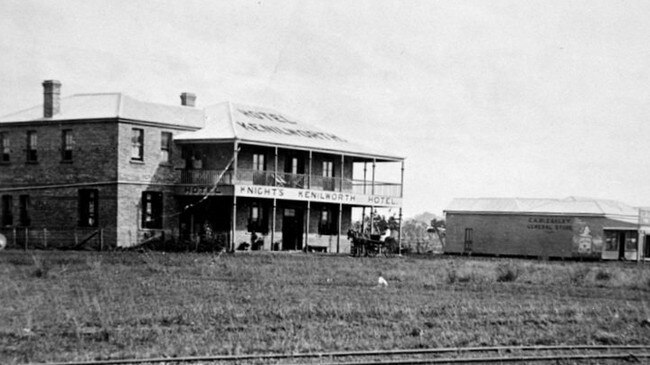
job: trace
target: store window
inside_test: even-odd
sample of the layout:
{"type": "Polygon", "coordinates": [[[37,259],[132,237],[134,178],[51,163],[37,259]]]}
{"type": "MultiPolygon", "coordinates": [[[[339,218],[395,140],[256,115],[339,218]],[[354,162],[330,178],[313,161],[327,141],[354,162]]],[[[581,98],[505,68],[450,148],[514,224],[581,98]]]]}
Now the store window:
{"type": "Polygon", "coordinates": [[[610,231],[606,230],[604,231],[605,241],[605,251],[618,251],[619,245],[619,233],[616,231],[610,231]]]}
{"type": "Polygon", "coordinates": [[[134,128],[132,130],[132,141],[131,160],[139,161],[143,161],[144,129],[134,128]]]}
{"type": "Polygon", "coordinates": [[[36,131],[27,131],[27,139],[26,158],[27,162],[37,162],[38,160],[37,148],[38,142],[38,136],[36,131]]]}
{"type": "Polygon", "coordinates": [[[2,162],[6,163],[10,162],[10,142],[8,133],[4,132],[3,132],[1,133],[0,134],[0,151],[1,155],[0,162],[2,162]]]}
{"type": "Polygon", "coordinates": [[[75,144],[72,130],[62,130],[62,160],[67,162],[72,161],[73,157],[73,153],[74,145],[75,144]]]}
{"type": "Polygon", "coordinates": [[[625,251],[637,251],[638,247],[638,232],[636,231],[627,231],[625,234],[625,251]]]}
{"type": "Polygon", "coordinates": [[[2,226],[13,226],[13,197],[10,195],[2,195],[2,226]]]}
{"type": "Polygon", "coordinates": [[[19,225],[25,227],[30,226],[31,222],[30,218],[29,213],[30,198],[29,195],[20,195],[19,198],[19,225]]]}
{"type": "Polygon", "coordinates": [[[98,189],[79,189],[78,194],[79,220],[79,227],[98,227],[98,189]]]}
{"type": "Polygon", "coordinates": [[[162,228],[163,218],[162,220],[163,210],[163,196],[162,192],[155,192],[147,191],[142,193],[142,227],[150,229],[158,229],[162,228]]]}
{"type": "Polygon", "coordinates": [[[171,151],[172,137],[172,133],[168,132],[161,132],[161,161],[164,163],[170,163],[171,161],[171,151]]]}

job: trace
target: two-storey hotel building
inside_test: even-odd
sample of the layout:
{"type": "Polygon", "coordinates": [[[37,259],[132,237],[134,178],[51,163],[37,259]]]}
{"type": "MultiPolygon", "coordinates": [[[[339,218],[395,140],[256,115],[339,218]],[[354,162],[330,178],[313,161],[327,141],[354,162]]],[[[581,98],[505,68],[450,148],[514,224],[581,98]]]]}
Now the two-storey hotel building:
{"type": "Polygon", "coordinates": [[[332,252],[348,252],[350,247],[344,233],[351,227],[355,206],[372,215],[376,208],[393,208],[401,212],[404,158],[354,143],[346,137],[331,133],[272,109],[228,102],[218,103],[199,110],[195,105],[195,95],[182,92],[180,105],[174,106],[140,101],[120,93],[78,94],[62,98],[60,81],[44,81],[44,104],[0,117],[0,230],[19,246],[25,230],[58,232],[58,239],[78,241],[100,228],[105,247],[131,247],[154,238],[193,239],[209,236],[220,238],[231,251],[243,247],[265,250],[305,250],[311,248],[332,252]],[[401,173],[390,182],[375,181],[375,169],[384,164],[401,164],[401,173]]]}

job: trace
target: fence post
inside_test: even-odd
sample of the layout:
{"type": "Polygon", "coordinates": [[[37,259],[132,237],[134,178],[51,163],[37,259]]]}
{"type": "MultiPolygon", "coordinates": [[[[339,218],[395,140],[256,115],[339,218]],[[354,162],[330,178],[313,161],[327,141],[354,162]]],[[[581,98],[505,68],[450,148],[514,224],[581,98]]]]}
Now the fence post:
{"type": "Polygon", "coordinates": [[[24,249],[27,250],[28,250],[28,240],[29,236],[28,229],[26,226],[25,231],[25,240],[24,249]]]}
{"type": "Polygon", "coordinates": [[[13,231],[13,243],[14,247],[17,247],[17,231],[15,227],[14,227],[12,231],[13,231]]]}
{"type": "Polygon", "coordinates": [[[43,244],[44,248],[47,248],[47,229],[45,228],[43,228],[43,244]]]}
{"type": "Polygon", "coordinates": [[[103,251],[103,229],[100,229],[99,234],[100,247],[100,251],[103,251]]]}
{"type": "Polygon", "coordinates": [[[76,228],[75,228],[74,232],[75,248],[75,250],[78,246],[78,232],[76,228]]]}

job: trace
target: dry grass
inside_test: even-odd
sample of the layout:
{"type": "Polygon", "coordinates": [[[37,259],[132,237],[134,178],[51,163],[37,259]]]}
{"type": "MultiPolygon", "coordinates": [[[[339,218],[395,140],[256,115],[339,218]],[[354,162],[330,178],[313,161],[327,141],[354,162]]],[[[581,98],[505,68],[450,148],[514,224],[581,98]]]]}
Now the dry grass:
{"type": "Polygon", "coordinates": [[[42,252],[0,251],[0,299],[0,363],[13,363],[131,357],[253,353],[466,346],[558,344],[645,344],[650,336],[650,266],[620,263],[539,262],[520,260],[481,260],[462,258],[354,258],[341,256],[256,254],[216,255],[203,254],[42,252]],[[380,274],[389,282],[388,288],[376,287],[380,274]]]}

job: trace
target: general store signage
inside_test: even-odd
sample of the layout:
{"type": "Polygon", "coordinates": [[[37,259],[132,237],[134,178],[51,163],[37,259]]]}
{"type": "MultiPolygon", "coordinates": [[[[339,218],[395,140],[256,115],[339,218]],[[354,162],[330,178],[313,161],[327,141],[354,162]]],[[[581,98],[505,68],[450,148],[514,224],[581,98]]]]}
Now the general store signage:
{"type": "Polygon", "coordinates": [[[265,186],[251,185],[237,185],[235,188],[235,195],[244,197],[271,198],[290,200],[311,201],[357,205],[365,205],[395,207],[400,207],[402,203],[402,198],[389,197],[376,195],[367,195],[342,192],[326,191],[265,186]]]}

